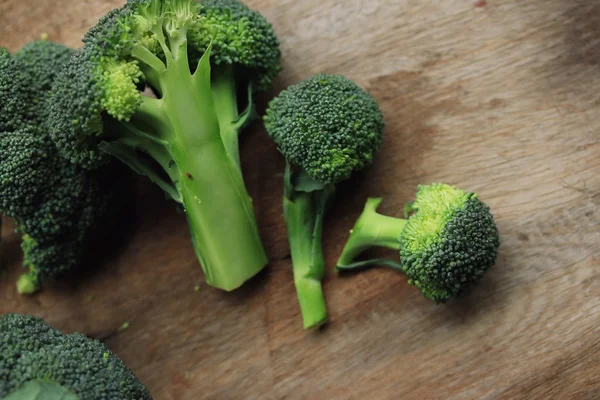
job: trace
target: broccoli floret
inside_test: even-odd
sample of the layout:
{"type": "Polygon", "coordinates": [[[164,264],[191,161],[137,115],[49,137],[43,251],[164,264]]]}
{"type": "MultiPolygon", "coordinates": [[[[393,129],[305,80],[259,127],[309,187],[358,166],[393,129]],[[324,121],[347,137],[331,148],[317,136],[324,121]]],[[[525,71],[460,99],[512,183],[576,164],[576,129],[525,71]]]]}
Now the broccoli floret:
{"type": "Polygon", "coordinates": [[[284,190],[284,213],[291,252],[295,284],[305,329],[319,325],[327,321],[327,312],[321,284],[324,274],[324,261],[321,246],[323,219],[329,202],[335,190],[336,184],[350,177],[352,173],[370,165],[382,142],[384,127],[383,116],[376,101],[371,95],[343,76],[319,74],[285,90],[275,99],[271,101],[264,120],[267,130],[286,160],[286,168],[284,190]]]}
{"type": "Polygon", "coordinates": [[[44,100],[52,86],[53,81],[73,54],[74,50],[63,45],[46,40],[38,40],[27,44],[14,54],[13,58],[24,66],[29,78],[28,85],[35,97],[33,99],[35,105],[41,104],[44,100]]]}
{"type": "Polygon", "coordinates": [[[49,326],[40,318],[19,314],[7,314],[0,317],[0,399],[12,394],[17,398],[24,398],[15,395],[37,387],[39,392],[37,398],[41,399],[48,395],[50,390],[61,390],[77,397],[66,397],[75,400],[134,400],[151,399],[148,390],[122,361],[101,343],[78,333],[65,334],[49,326]]]}
{"type": "Polygon", "coordinates": [[[254,115],[252,104],[252,91],[265,89],[279,70],[279,44],[270,26],[263,17],[237,1],[149,0],[130,0],[126,5],[107,14],[84,36],[84,47],[73,56],[54,84],[51,96],[49,123],[51,135],[62,155],[85,168],[94,169],[112,156],[119,158],[137,172],[147,176],[185,208],[194,247],[209,284],[225,290],[236,289],[263,268],[268,262],[261,242],[251,199],[244,184],[238,153],[238,134],[254,115]],[[143,88],[151,88],[158,98],[142,95],[143,88]],[[238,92],[246,94],[245,102],[238,99],[238,92]],[[239,113],[239,105],[246,107],[239,113]]]}
{"type": "Polygon", "coordinates": [[[367,201],[365,208],[351,232],[350,237],[338,262],[338,270],[345,270],[365,267],[380,264],[386,265],[406,273],[409,279],[409,283],[419,288],[424,296],[438,303],[443,303],[459,295],[467,288],[476,283],[495,262],[499,245],[499,234],[489,207],[478,198],[477,194],[464,191],[445,184],[419,185],[415,202],[410,204],[406,208],[408,219],[395,218],[379,214],[376,210],[382,200],[378,198],[372,198],[367,201]],[[401,263],[384,260],[353,261],[364,250],[374,246],[382,246],[400,251],[401,263]]]}
{"type": "MultiPolygon", "coordinates": [[[[44,123],[47,112],[47,100],[51,82],[74,51],[61,45],[45,41],[39,41],[28,45],[11,57],[7,51],[0,51],[0,210],[4,215],[15,219],[18,231],[23,234],[22,248],[24,253],[23,265],[30,271],[21,277],[16,286],[21,294],[30,294],[36,291],[45,280],[55,278],[81,264],[90,245],[102,236],[103,228],[108,227],[119,209],[119,198],[120,185],[115,185],[115,178],[106,179],[118,170],[111,164],[96,171],[88,171],[59,156],[56,147],[50,139],[44,123]]],[[[124,176],[118,175],[116,182],[124,182],[124,176]]]]}

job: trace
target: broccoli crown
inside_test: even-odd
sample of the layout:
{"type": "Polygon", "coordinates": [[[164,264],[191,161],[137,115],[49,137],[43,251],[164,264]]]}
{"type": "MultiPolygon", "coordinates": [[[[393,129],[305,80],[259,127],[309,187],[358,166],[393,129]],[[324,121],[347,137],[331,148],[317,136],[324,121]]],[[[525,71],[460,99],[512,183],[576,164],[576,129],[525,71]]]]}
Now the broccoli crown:
{"type": "Polygon", "coordinates": [[[90,169],[96,168],[106,163],[109,159],[108,155],[101,152],[97,146],[102,140],[101,136],[103,132],[102,108],[101,104],[104,91],[102,84],[102,72],[96,63],[91,60],[89,48],[85,48],[75,53],[67,65],[55,80],[48,104],[49,116],[46,122],[49,133],[60,152],[62,156],[77,164],[90,169]]]}
{"type": "Polygon", "coordinates": [[[19,64],[13,60],[6,49],[0,47],[0,71],[3,71],[0,75],[0,132],[12,132],[20,128],[27,123],[29,119],[33,117],[31,108],[28,102],[31,92],[26,80],[24,72],[19,64]]]}
{"type": "Polygon", "coordinates": [[[302,168],[314,179],[323,183],[335,183],[349,178],[353,172],[364,168],[371,163],[382,142],[384,127],[383,117],[375,98],[344,76],[319,74],[285,90],[271,102],[264,119],[267,130],[288,162],[302,168]]]}
{"type": "Polygon", "coordinates": [[[258,12],[250,9],[239,0],[201,0],[200,14],[203,18],[190,32],[190,52],[192,61],[196,63],[212,42],[211,61],[216,65],[227,64],[234,65],[240,69],[238,73],[244,75],[248,81],[252,82],[255,91],[263,91],[270,88],[273,80],[281,70],[280,60],[281,56],[279,42],[270,23],[258,12]]]}
{"type": "Polygon", "coordinates": [[[39,40],[27,44],[13,55],[13,59],[25,66],[28,77],[27,83],[34,93],[33,105],[38,108],[50,89],[54,80],[68,60],[73,54],[75,50],[57,43],[50,42],[45,40],[39,40]]]}
{"type": "Polygon", "coordinates": [[[12,58],[6,51],[0,53],[0,138],[0,211],[16,220],[18,230],[23,233],[24,265],[30,268],[30,279],[37,285],[64,272],[73,268],[80,263],[90,241],[119,209],[116,190],[111,187],[116,182],[123,182],[119,176],[108,179],[115,166],[109,166],[97,171],[89,172],[61,157],[49,137],[43,120],[47,110],[47,99],[50,82],[60,69],[60,60],[66,60],[72,51],[51,42],[40,41],[27,46],[12,58]],[[37,55],[39,62],[35,62],[37,55]]]}
{"type": "Polygon", "coordinates": [[[49,326],[40,318],[19,314],[7,314],[0,317],[0,398],[16,390],[29,381],[36,379],[55,382],[77,394],[81,400],[132,400],[151,399],[149,392],[128,367],[99,341],[92,340],[79,333],[65,334],[49,326]]]}
{"type": "Polygon", "coordinates": [[[473,193],[469,193],[445,184],[420,185],[411,210],[416,211],[409,219],[400,237],[400,252],[403,269],[409,277],[409,282],[419,288],[425,296],[437,302],[444,302],[456,296],[467,286],[478,281],[495,262],[499,241],[498,231],[489,207],[473,193]]]}

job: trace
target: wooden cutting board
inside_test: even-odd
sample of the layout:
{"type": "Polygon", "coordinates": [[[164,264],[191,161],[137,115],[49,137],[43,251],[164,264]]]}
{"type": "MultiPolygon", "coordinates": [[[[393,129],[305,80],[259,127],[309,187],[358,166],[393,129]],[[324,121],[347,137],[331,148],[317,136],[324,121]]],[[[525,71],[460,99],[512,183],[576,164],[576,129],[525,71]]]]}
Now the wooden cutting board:
{"type": "MultiPolygon", "coordinates": [[[[274,92],[318,72],[343,73],[369,90],[380,102],[387,121],[387,141],[374,167],[341,187],[323,236],[329,269],[324,285],[332,322],[323,331],[303,331],[297,307],[280,204],[283,161],[259,124],[245,132],[242,144],[245,171],[272,263],[265,272],[238,292],[226,294],[206,286],[191,247],[185,220],[156,188],[141,180],[130,241],[98,268],[89,268],[29,299],[15,294],[14,282],[21,272],[19,242],[10,224],[2,229],[8,274],[0,282],[0,312],[24,312],[42,316],[58,328],[100,338],[126,362],[160,399],[600,399],[600,35],[600,4],[584,0],[444,0],[248,0],[272,22],[282,42],[285,68],[274,92]],[[502,235],[498,262],[471,295],[440,307],[423,298],[400,274],[382,269],[340,278],[331,269],[367,196],[385,196],[382,212],[400,216],[403,203],[411,200],[417,184],[444,181],[475,192],[493,208],[502,235]],[[126,320],[131,324],[128,330],[114,333],[126,320]]],[[[53,40],[77,47],[82,34],[119,1],[5,0],[0,1],[0,44],[14,51],[46,31],[53,40]]]]}

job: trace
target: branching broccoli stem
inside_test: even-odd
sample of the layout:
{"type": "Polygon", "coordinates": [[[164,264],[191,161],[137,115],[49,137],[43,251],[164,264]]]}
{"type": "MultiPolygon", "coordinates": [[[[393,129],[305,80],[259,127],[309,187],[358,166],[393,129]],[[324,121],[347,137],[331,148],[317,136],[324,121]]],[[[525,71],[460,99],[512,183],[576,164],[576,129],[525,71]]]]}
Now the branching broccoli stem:
{"type": "Polygon", "coordinates": [[[358,269],[376,265],[384,265],[408,274],[409,283],[417,286],[426,297],[438,303],[443,303],[461,294],[466,288],[480,280],[486,271],[495,263],[499,241],[497,228],[488,206],[480,200],[476,194],[467,192],[445,184],[419,185],[416,200],[405,208],[406,219],[388,217],[378,213],[377,208],[382,200],[378,198],[370,198],[351,232],[348,240],[338,261],[337,270],[358,269]],[[354,261],[361,253],[371,247],[384,247],[400,251],[401,263],[392,260],[378,259],[354,261]]]}
{"type": "MultiPolygon", "coordinates": [[[[293,182],[298,180],[298,176],[307,174],[301,170],[295,173],[291,173],[291,166],[287,163],[285,175],[285,186],[283,208],[293,266],[294,280],[302,316],[304,328],[316,327],[327,321],[327,309],[321,283],[325,272],[325,262],[322,249],[322,235],[323,221],[328,204],[335,191],[334,185],[326,185],[323,189],[312,191],[297,190],[293,182]]],[[[310,179],[306,175],[303,179],[310,179]]]]}

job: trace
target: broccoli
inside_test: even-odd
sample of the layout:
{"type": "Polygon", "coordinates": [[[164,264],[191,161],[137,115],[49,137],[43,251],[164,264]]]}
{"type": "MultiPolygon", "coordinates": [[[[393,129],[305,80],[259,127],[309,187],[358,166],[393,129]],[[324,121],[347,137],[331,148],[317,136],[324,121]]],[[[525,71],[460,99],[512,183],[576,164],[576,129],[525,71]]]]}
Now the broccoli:
{"type": "Polygon", "coordinates": [[[112,156],[119,158],[137,172],[147,176],[185,209],[195,251],[202,265],[207,283],[220,289],[233,290],[252,277],[268,263],[260,237],[252,202],[245,186],[239,162],[237,134],[253,117],[252,95],[268,87],[280,68],[279,43],[271,27],[260,14],[233,0],[195,2],[191,0],[130,0],[126,5],[107,14],[85,35],[83,48],[76,52],[53,85],[48,122],[51,135],[63,156],[88,169],[94,169],[112,156]],[[151,89],[158,98],[143,95],[144,89],[151,89]]]}
{"type": "Polygon", "coordinates": [[[338,261],[338,270],[347,270],[381,264],[403,272],[408,276],[409,283],[420,289],[424,296],[438,303],[443,303],[459,295],[467,288],[478,281],[495,262],[499,245],[499,234],[489,207],[478,198],[477,194],[463,191],[447,184],[435,184],[428,185],[419,185],[414,203],[410,203],[405,207],[406,220],[382,215],[376,211],[382,200],[381,198],[370,198],[352,230],[348,241],[338,261]],[[354,262],[355,257],[372,246],[381,246],[400,251],[401,263],[378,259],[354,262]]]}
{"type": "MultiPolygon", "coordinates": [[[[73,53],[72,49],[47,41],[37,41],[27,45],[11,57],[5,49],[0,49],[0,210],[5,216],[14,218],[17,229],[23,236],[22,247],[24,254],[23,265],[29,268],[29,273],[23,275],[17,283],[17,290],[23,294],[30,294],[38,290],[44,281],[57,277],[81,264],[91,244],[102,236],[119,210],[118,189],[113,189],[114,179],[107,179],[116,171],[111,164],[96,171],[87,171],[60,157],[45,128],[44,120],[47,113],[47,98],[53,80],[73,53]]],[[[119,177],[117,181],[122,182],[123,178],[119,177]]]]}
{"type": "Polygon", "coordinates": [[[319,325],[327,321],[327,312],[321,284],[324,274],[324,260],[321,244],[323,218],[337,183],[349,178],[352,173],[370,165],[382,142],[384,126],[383,116],[374,98],[350,80],[342,76],[319,74],[285,90],[269,104],[264,120],[267,131],[286,160],[283,207],[291,253],[295,285],[305,328],[319,325]]]}
{"type": "Polygon", "coordinates": [[[40,318],[27,315],[10,313],[0,316],[0,398],[5,400],[30,399],[101,400],[133,400],[152,399],[147,389],[124,363],[101,343],[78,333],[65,334],[49,326],[40,318]]]}

